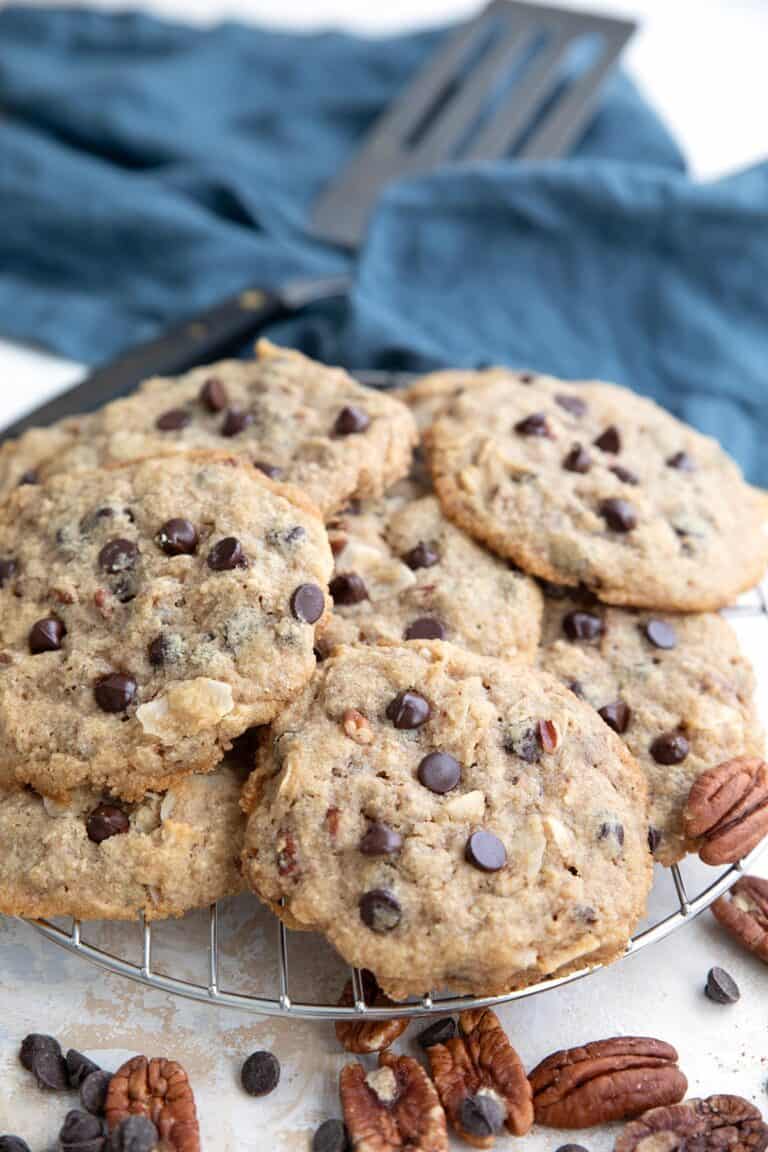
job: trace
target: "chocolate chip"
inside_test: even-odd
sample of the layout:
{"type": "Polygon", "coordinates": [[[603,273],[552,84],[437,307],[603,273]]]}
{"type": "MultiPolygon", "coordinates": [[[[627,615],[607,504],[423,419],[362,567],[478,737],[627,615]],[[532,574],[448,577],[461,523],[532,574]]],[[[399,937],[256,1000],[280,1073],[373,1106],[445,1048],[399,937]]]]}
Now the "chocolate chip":
{"type": "Polygon", "coordinates": [[[631,503],[620,498],[609,498],[601,501],[599,508],[600,512],[610,529],[622,533],[629,532],[637,526],[637,516],[631,503]]]}
{"type": "Polygon", "coordinates": [[[53,1036],[32,1033],[24,1037],[20,1047],[19,1058],[22,1065],[35,1076],[40,1087],[45,1087],[58,1091],[66,1091],[69,1086],[67,1067],[58,1041],[53,1036]]]}
{"type": "Polygon", "coordinates": [[[53,617],[37,620],[30,631],[28,639],[30,653],[35,654],[57,651],[61,649],[63,639],[68,632],[61,621],[53,617]]]}
{"type": "Polygon", "coordinates": [[[162,431],[180,431],[190,423],[191,417],[189,413],[183,409],[171,409],[160,415],[156,421],[156,427],[162,431]]]}
{"type": "Polygon", "coordinates": [[[95,1116],[102,1116],[104,1112],[107,1094],[112,1075],[104,1070],[96,1070],[86,1077],[80,1088],[80,1102],[85,1110],[95,1116]]]}
{"type": "Polygon", "coordinates": [[[17,560],[10,558],[0,560],[0,589],[4,586],[6,582],[16,574],[18,569],[17,560]]]}
{"type": "Polygon", "coordinates": [[[404,635],[405,640],[425,639],[426,640],[440,640],[444,639],[446,633],[445,626],[439,619],[432,617],[419,617],[408,625],[405,630],[404,635]]]}
{"type": "Polygon", "coordinates": [[[584,415],[587,410],[587,404],[582,398],[576,395],[568,394],[556,394],[554,397],[556,403],[563,409],[578,418],[584,415]]]}
{"type": "Polygon", "coordinates": [[[705,987],[705,994],[711,1000],[720,1004],[735,1004],[740,998],[740,991],[737,984],[727,971],[720,967],[715,966],[709,970],[705,987]]]}
{"type": "Polygon", "coordinates": [[[580,611],[572,611],[564,616],[562,622],[563,631],[570,640],[596,640],[603,634],[604,627],[601,618],[593,614],[580,611]]]}
{"type": "Polygon", "coordinates": [[[424,1051],[437,1044],[444,1044],[456,1035],[456,1024],[453,1017],[446,1017],[436,1021],[421,1031],[417,1037],[417,1042],[424,1051]]]}
{"type": "Polygon", "coordinates": [[[669,457],[666,461],[667,466],[682,471],[691,472],[696,470],[696,465],[692,458],[684,451],[679,451],[669,457]]]}
{"type": "Polygon", "coordinates": [[[505,847],[499,838],[489,830],[479,829],[472,833],[467,842],[465,850],[465,857],[468,863],[483,871],[490,872],[498,871],[504,867],[507,859],[505,847]]]}
{"type": "Polygon", "coordinates": [[[651,619],[646,622],[643,628],[644,633],[648,640],[657,648],[667,650],[676,648],[677,638],[676,633],[672,625],[664,621],[656,619],[651,619]]]}
{"type": "Polygon", "coordinates": [[[239,540],[233,537],[227,537],[217,542],[209,552],[207,560],[208,565],[211,570],[220,572],[243,568],[247,568],[249,563],[239,540]]]}
{"type": "Polygon", "coordinates": [[[598,923],[598,916],[594,907],[583,905],[576,905],[574,908],[574,914],[577,919],[584,923],[592,925],[598,923]]]}
{"type": "Polygon", "coordinates": [[[555,1152],[589,1152],[585,1147],[574,1143],[561,1145],[555,1152]]]}
{"type": "Polygon", "coordinates": [[[8,1134],[0,1137],[0,1152],[30,1152],[29,1146],[26,1142],[17,1136],[8,1134]]]}
{"type": "Polygon", "coordinates": [[[305,583],[297,587],[292,594],[290,602],[291,611],[294,617],[302,623],[313,624],[321,618],[325,609],[325,597],[321,588],[314,583],[305,583]]]}
{"type": "Polygon", "coordinates": [[[433,752],[426,755],[421,761],[416,772],[420,783],[434,793],[439,794],[445,794],[457,786],[461,777],[461,767],[458,761],[449,754],[441,752],[433,752]]]}
{"type": "Polygon", "coordinates": [[[278,1060],[270,1051],[256,1051],[249,1056],[243,1064],[241,1071],[241,1082],[244,1089],[250,1096],[259,1097],[267,1095],[274,1091],[280,1080],[280,1065],[278,1060]]]}
{"type": "Polygon", "coordinates": [[[653,826],[649,826],[647,837],[649,850],[653,853],[655,853],[661,843],[662,837],[660,831],[653,826]]]}
{"type": "Polygon", "coordinates": [[[343,1122],[337,1119],[328,1119],[322,1123],[313,1135],[311,1146],[311,1152],[350,1152],[350,1145],[347,1130],[343,1122]]]}
{"type": "Polygon", "coordinates": [[[99,567],[106,572],[112,574],[128,571],[134,568],[140,555],[137,545],[128,539],[115,538],[106,543],[99,553],[98,560],[99,567]]]}
{"type": "Polygon", "coordinates": [[[360,899],[359,906],[360,917],[365,925],[378,934],[384,934],[395,929],[401,921],[402,915],[402,910],[398,900],[390,890],[378,888],[367,891],[360,899]]]}
{"type": "Polygon", "coordinates": [[[223,410],[228,405],[228,394],[225,386],[217,377],[210,377],[203,385],[200,391],[199,396],[200,401],[212,414],[223,410]]]}
{"type": "Polygon", "coordinates": [[[341,436],[361,433],[367,430],[370,424],[370,416],[362,409],[355,406],[345,406],[338,414],[334,427],[335,434],[341,436]]]}
{"type": "MultiPolygon", "coordinates": [[[[532,384],[536,378],[536,374],[529,372],[521,372],[517,374],[519,382],[526,385],[532,384]]],[[[492,367],[492,364],[488,363],[485,367],[492,367]]]]}
{"type": "Polygon", "coordinates": [[[330,582],[329,590],[334,603],[338,605],[351,605],[359,603],[368,598],[367,588],[362,578],[355,571],[336,575],[330,582]]]}
{"type": "Polygon", "coordinates": [[[106,1144],[106,1138],[101,1120],[85,1112],[72,1110],[67,1115],[59,1134],[59,1146],[60,1152],[103,1152],[106,1144]]]}
{"type": "Polygon", "coordinates": [[[270,479],[277,480],[282,476],[283,470],[279,467],[263,461],[254,461],[254,467],[270,479]]]}
{"type": "Polygon", "coordinates": [[[577,473],[584,474],[590,470],[592,463],[590,455],[580,444],[575,443],[562,461],[562,467],[566,470],[577,473]]]}
{"type": "Polygon", "coordinates": [[[437,546],[434,542],[428,543],[420,540],[417,545],[403,556],[403,561],[407,566],[413,570],[432,567],[438,563],[440,559],[440,555],[437,546]]]}
{"type": "Polygon", "coordinates": [[[171,658],[173,649],[170,641],[168,637],[161,634],[151,641],[148,647],[148,658],[151,665],[155,667],[161,667],[167,663],[171,658]]]}
{"type": "Polygon", "coordinates": [[[665,765],[672,765],[680,763],[687,757],[689,750],[689,743],[685,736],[678,732],[667,732],[654,739],[650,746],[650,752],[656,762],[665,765]]]}
{"type": "Polygon", "coordinates": [[[39,484],[39,475],[36,469],[28,469],[19,477],[18,484],[19,487],[26,486],[34,486],[39,484]]]}
{"type": "Polygon", "coordinates": [[[420,727],[430,718],[430,706],[427,700],[413,690],[406,690],[400,692],[391,700],[386,709],[386,716],[393,724],[396,729],[415,729],[420,727]]]}
{"type": "Polygon", "coordinates": [[[611,703],[607,704],[599,709],[599,714],[606,724],[619,734],[623,734],[627,730],[631,717],[631,711],[628,705],[622,700],[619,699],[611,703]]]}
{"type": "Polygon", "coordinates": [[[89,815],[86,822],[86,829],[89,839],[98,845],[113,836],[128,833],[130,826],[129,817],[123,809],[115,804],[105,802],[98,805],[89,815]]]}
{"type": "Polygon", "coordinates": [[[503,746],[505,751],[522,759],[527,763],[535,763],[539,761],[541,756],[541,747],[539,743],[536,728],[528,727],[519,732],[507,732],[504,737],[503,746]]]}
{"type": "Polygon", "coordinates": [[[97,704],[104,711],[108,713],[115,713],[124,712],[130,706],[134,699],[137,691],[137,682],[131,677],[121,673],[111,673],[97,680],[94,686],[94,693],[97,704]]]}
{"type": "Polygon", "coordinates": [[[382,822],[371,822],[359,843],[359,849],[362,854],[370,856],[391,855],[397,853],[402,847],[402,836],[395,830],[382,822]]]}
{"type": "Polygon", "coordinates": [[[459,1116],[461,1128],[469,1135],[478,1138],[487,1139],[500,1132],[504,1124],[506,1112],[500,1101],[493,1095],[481,1091],[477,1095],[465,1097],[461,1105],[459,1116]]]}
{"type": "Polygon", "coordinates": [[[519,435],[537,437],[551,437],[552,435],[550,428],[545,415],[543,412],[536,412],[520,420],[514,425],[514,429],[519,435]]]}
{"type": "Polygon", "coordinates": [[[601,824],[598,834],[598,839],[602,840],[612,838],[622,847],[625,839],[625,833],[623,825],[617,821],[606,821],[601,824]]]}
{"type": "Polygon", "coordinates": [[[621,437],[618,428],[614,425],[609,425],[594,441],[595,446],[606,452],[613,454],[617,454],[621,451],[622,445],[621,437]]]}
{"type": "Polygon", "coordinates": [[[569,683],[568,687],[571,692],[579,698],[583,699],[585,694],[585,690],[583,685],[579,680],[575,680],[569,683]]]}
{"type": "Polygon", "coordinates": [[[78,1090],[84,1081],[91,1073],[100,1071],[99,1066],[77,1050],[69,1049],[66,1055],[66,1061],[69,1085],[74,1090],[78,1090]]]}
{"type": "Polygon", "coordinates": [[[160,1142],[160,1136],[156,1127],[147,1116],[139,1115],[129,1115],[122,1120],[112,1132],[109,1143],[109,1152],[154,1152],[160,1142]]]}
{"type": "Polygon", "coordinates": [[[193,523],[186,519],[180,518],[172,518],[164,523],[157,536],[157,541],[161,549],[169,556],[191,555],[196,552],[198,544],[198,533],[193,523]]]}
{"type": "Polygon", "coordinates": [[[250,425],[254,422],[254,417],[252,413],[246,410],[234,408],[230,408],[227,412],[222,422],[220,429],[220,434],[225,437],[232,438],[240,434],[250,425]]]}

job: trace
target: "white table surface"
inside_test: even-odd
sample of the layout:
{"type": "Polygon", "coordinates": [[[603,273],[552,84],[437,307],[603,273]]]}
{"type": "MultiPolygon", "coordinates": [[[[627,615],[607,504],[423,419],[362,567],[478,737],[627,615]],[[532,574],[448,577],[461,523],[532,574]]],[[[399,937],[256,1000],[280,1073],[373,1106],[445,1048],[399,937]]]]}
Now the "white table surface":
{"type": "MultiPolygon", "coordinates": [[[[178,1000],[99,971],[40,938],[30,926],[0,918],[0,1131],[22,1134],[34,1152],[52,1148],[64,1112],[75,1101],[39,1092],[16,1062],[17,1042],[29,1030],[58,1034],[63,1044],[86,1050],[109,1069],[136,1052],[174,1056],[187,1067],[196,1089],[205,1149],[217,1152],[305,1152],[313,1129],[325,1116],[338,1115],[337,1074],[344,1061],[329,1025],[262,1017],[178,1000]],[[239,1065],[248,1052],[263,1047],[275,1051],[284,1069],[279,1089],[264,1101],[251,1100],[238,1089],[239,1065]]],[[[768,1017],[768,971],[730,943],[706,914],[668,939],[588,979],[505,1007],[499,1012],[527,1066],[557,1048],[617,1034],[651,1034],[677,1045],[692,1094],[734,1091],[767,1106],[765,1032],[768,1017]],[[742,1000],[734,1007],[712,1005],[701,993],[707,970],[715,962],[728,968],[741,986],[742,1000]]],[[[764,157],[766,140],[764,110],[768,101],[768,72],[763,61],[768,34],[768,0],[646,0],[633,3],[592,1],[591,7],[638,14],[645,24],[629,52],[629,64],[683,141],[696,173],[706,179],[764,157]]],[[[464,0],[372,0],[360,6],[349,0],[282,0],[278,10],[280,22],[295,25],[341,24],[380,31],[458,16],[474,7],[464,0]]],[[[80,368],[35,351],[0,342],[0,426],[77,379],[80,368]]],[[[156,10],[203,21],[225,14],[275,22],[272,0],[156,0],[156,10]]],[[[768,624],[743,619],[735,621],[744,646],[760,673],[759,705],[768,723],[768,624]]],[[[565,1142],[568,1135],[539,1128],[525,1140],[528,1152],[547,1152],[565,1142]]],[[[596,1152],[608,1152],[613,1134],[605,1130],[582,1133],[577,1138],[596,1152]]],[[[668,893],[669,878],[661,876],[659,893],[668,893]]],[[[513,1146],[512,1138],[500,1139],[498,1148],[513,1146]]],[[[254,967],[266,961],[254,953],[254,967]]]]}

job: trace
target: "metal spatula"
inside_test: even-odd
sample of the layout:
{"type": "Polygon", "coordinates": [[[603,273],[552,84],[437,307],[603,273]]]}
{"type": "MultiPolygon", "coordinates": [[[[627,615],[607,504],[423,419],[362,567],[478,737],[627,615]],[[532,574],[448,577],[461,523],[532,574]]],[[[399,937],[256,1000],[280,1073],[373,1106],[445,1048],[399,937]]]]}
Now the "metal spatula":
{"type": "Polygon", "coordinates": [[[562,157],[584,132],[604,81],[636,26],[629,20],[510,0],[495,0],[447,42],[373,127],[349,165],[316,202],[311,220],[314,233],[346,247],[359,244],[376,197],[384,184],[402,176],[420,174],[447,163],[474,162],[511,155],[528,161],[562,157]]]}

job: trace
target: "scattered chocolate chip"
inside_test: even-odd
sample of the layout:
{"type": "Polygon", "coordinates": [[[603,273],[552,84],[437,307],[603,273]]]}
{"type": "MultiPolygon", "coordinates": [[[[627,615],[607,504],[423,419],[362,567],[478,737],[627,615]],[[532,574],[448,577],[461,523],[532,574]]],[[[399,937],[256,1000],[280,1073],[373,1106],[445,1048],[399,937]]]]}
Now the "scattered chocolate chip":
{"type": "Polygon", "coordinates": [[[465,848],[465,857],[468,863],[483,871],[494,872],[504,867],[507,859],[505,847],[499,838],[490,831],[483,829],[478,829],[470,835],[465,848]]]}
{"type": "Polygon", "coordinates": [[[121,673],[111,673],[97,680],[94,686],[94,695],[99,708],[108,713],[117,713],[124,712],[130,706],[134,699],[137,691],[137,682],[131,677],[121,673]]]}
{"type": "Polygon", "coordinates": [[[60,1152],[103,1152],[106,1142],[106,1138],[101,1120],[85,1112],[74,1110],[68,1112],[63,1125],[59,1133],[59,1146],[60,1152]]]}
{"type": "Polygon", "coordinates": [[[323,591],[318,585],[311,583],[305,583],[297,587],[292,594],[290,602],[291,612],[296,619],[306,624],[315,624],[321,617],[325,609],[325,597],[323,591]]]}
{"type": "Polygon", "coordinates": [[[689,742],[681,732],[667,732],[654,739],[650,746],[650,752],[656,762],[665,765],[673,765],[681,762],[687,757],[689,750],[689,742]]]}
{"type": "Polygon", "coordinates": [[[578,418],[583,416],[587,410],[587,403],[580,397],[573,394],[556,394],[554,397],[555,402],[563,409],[578,418]]]}
{"type": "Polygon", "coordinates": [[[180,518],[172,518],[163,524],[157,536],[157,541],[163,552],[170,556],[189,555],[196,553],[198,543],[198,533],[193,523],[186,519],[180,518]]]}
{"type": "Polygon", "coordinates": [[[350,1152],[350,1144],[347,1130],[343,1122],[337,1119],[328,1119],[322,1123],[312,1137],[311,1152],[350,1152]]]}
{"type": "Polygon", "coordinates": [[[572,640],[594,640],[599,638],[603,633],[604,628],[602,619],[596,615],[580,611],[573,611],[563,616],[562,626],[566,636],[572,640]]]}
{"type": "Polygon", "coordinates": [[[621,450],[622,446],[621,437],[618,428],[614,425],[609,425],[594,441],[595,446],[606,452],[613,454],[618,454],[621,450]]]}
{"type": "Polygon", "coordinates": [[[614,531],[624,533],[633,530],[637,525],[637,516],[631,503],[620,498],[609,498],[601,501],[599,508],[600,512],[609,528],[614,531]]]}
{"type": "Polygon", "coordinates": [[[606,724],[619,734],[623,734],[627,730],[631,717],[631,710],[627,704],[622,700],[619,699],[602,707],[598,710],[599,714],[606,724]]]}
{"type": "Polygon", "coordinates": [[[243,551],[241,543],[235,537],[227,537],[219,541],[213,546],[208,555],[207,562],[210,569],[221,572],[248,567],[248,559],[243,551]]]}
{"type": "Polygon", "coordinates": [[[39,485],[39,475],[36,469],[27,469],[20,477],[18,481],[18,487],[39,485]]]}
{"type": "Polygon", "coordinates": [[[240,434],[250,425],[254,422],[254,417],[252,413],[246,410],[234,408],[230,408],[226,413],[220,428],[220,434],[225,437],[232,438],[240,434]]]}
{"type": "Polygon", "coordinates": [[[34,654],[57,651],[61,650],[62,642],[67,633],[65,626],[61,621],[53,617],[49,617],[37,621],[30,630],[28,640],[30,652],[34,654]]]}
{"type": "Polygon", "coordinates": [[[200,391],[199,396],[200,401],[212,414],[223,410],[228,405],[228,394],[225,386],[217,377],[210,377],[203,385],[200,391]]]}
{"type": "Polygon", "coordinates": [[[190,423],[191,417],[189,413],[182,409],[171,409],[160,415],[156,421],[156,427],[162,431],[180,431],[190,423]]]}
{"type": "Polygon", "coordinates": [[[504,737],[503,746],[505,751],[522,759],[527,763],[535,763],[539,761],[541,756],[541,747],[537,735],[536,729],[530,727],[521,731],[507,732],[504,737]]]}
{"type": "Polygon", "coordinates": [[[653,826],[649,826],[647,837],[649,850],[653,853],[655,853],[661,842],[662,837],[660,831],[653,826]]]}
{"type": "Polygon", "coordinates": [[[359,903],[360,916],[364,924],[376,933],[383,934],[393,930],[398,926],[402,917],[402,910],[398,900],[390,890],[378,888],[370,890],[363,894],[359,903]]]}
{"type": "Polygon", "coordinates": [[[7,1134],[0,1137],[0,1152],[30,1152],[28,1144],[23,1140],[15,1135],[7,1134]]]}
{"type": "Polygon", "coordinates": [[[10,558],[0,560],[0,589],[4,586],[6,582],[16,574],[18,569],[17,560],[10,558]]]}
{"type": "Polygon", "coordinates": [[[41,1053],[51,1053],[61,1058],[62,1054],[59,1042],[52,1036],[45,1034],[37,1034],[33,1033],[24,1037],[19,1050],[19,1058],[22,1066],[32,1072],[35,1063],[41,1053]]]}
{"type": "Polygon", "coordinates": [[[362,433],[370,426],[370,416],[362,409],[355,406],[345,406],[339,413],[335,422],[334,429],[335,434],[341,436],[362,433]]]}
{"type": "Polygon", "coordinates": [[[254,467],[259,471],[272,480],[279,480],[284,471],[279,467],[263,461],[254,461],[254,467]]]}
{"type": "Polygon", "coordinates": [[[362,602],[368,598],[367,588],[362,578],[355,571],[336,575],[330,582],[329,590],[335,605],[351,605],[362,602]]]}
{"type": "Polygon", "coordinates": [[[415,729],[420,727],[430,718],[430,705],[426,699],[414,691],[409,689],[398,693],[390,702],[386,709],[386,716],[393,724],[396,729],[415,729]]]}
{"type": "Polygon", "coordinates": [[[715,966],[709,970],[705,987],[705,994],[711,1000],[720,1004],[735,1004],[740,998],[740,991],[737,984],[727,971],[720,967],[715,966]]]}
{"type": "Polygon", "coordinates": [[[453,1017],[445,1017],[434,1022],[420,1032],[417,1039],[419,1045],[424,1051],[437,1044],[444,1044],[456,1035],[456,1023],[453,1017]]]}
{"type": "Polygon", "coordinates": [[[477,1095],[465,1097],[461,1105],[459,1116],[461,1127],[468,1135],[485,1140],[492,1137],[502,1129],[507,1111],[496,1096],[481,1091],[477,1095]]]}
{"type": "Polygon", "coordinates": [[[590,455],[580,444],[575,443],[563,459],[562,466],[564,469],[575,473],[584,474],[590,470],[592,462],[590,455]]]}
{"type": "Polygon", "coordinates": [[[69,1080],[66,1063],[59,1044],[53,1037],[42,1034],[29,1034],[22,1042],[19,1055],[22,1065],[33,1074],[39,1087],[57,1091],[67,1091],[69,1087],[69,1080]]]}
{"type": "Polygon", "coordinates": [[[666,461],[667,466],[682,471],[691,472],[696,470],[696,465],[692,458],[684,451],[679,451],[669,457],[666,461]]]}
{"type": "Polygon", "coordinates": [[[109,1152],[153,1152],[159,1146],[160,1136],[156,1127],[147,1116],[139,1115],[129,1115],[122,1120],[112,1132],[109,1141],[109,1152]]]}
{"type": "Polygon", "coordinates": [[[66,1059],[67,1071],[70,1089],[78,1090],[84,1081],[90,1074],[101,1070],[97,1064],[75,1049],[67,1050],[66,1059]]]}
{"type": "Polygon", "coordinates": [[[129,817],[123,809],[115,804],[105,802],[98,805],[89,815],[86,822],[86,829],[89,839],[98,845],[113,836],[128,833],[130,826],[129,817]]]}
{"type": "Polygon", "coordinates": [[[111,1074],[102,1070],[96,1070],[86,1077],[81,1085],[79,1094],[82,1107],[88,1112],[95,1116],[103,1116],[104,1112],[108,1088],[112,1078],[111,1074]]]}
{"type": "Polygon", "coordinates": [[[245,1061],[241,1070],[241,1082],[244,1089],[250,1096],[259,1097],[267,1095],[274,1091],[280,1081],[280,1065],[278,1059],[270,1051],[255,1051],[245,1061]]]}
{"type": "Polygon", "coordinates": [[[552,434],[544,412],[536,412],[520,420],[514,425],[514,429],[519,435],[537,437],[551,437],[552,434]]]}
{"type": "Polygon", "coordinates": [[[98,559],[99,567],[104,571],[111,574],[121,573],[134,568],[140,555],[138,547],[134,542],[126,539],[117,538],[111,540],[104,545],[99,554],[98,559]]]}
{"type": "Polygon", "coordinates": [[[601,824],[598,834],[598,839],[602,840],[612,838],[622,847],[625,839],[625,833],[623,825],[617,821],[606,821],[601,824]]]}
{"type": "Polygon", "coordinates": [[[425,639],[426,640],[440,640],[444,639],[446,632],[444,623],[435,617],[419,617],[408,625],[405,630],[404,635],[405,640],[425,639]]]}
{"type": "Polygon", "coordinates": [[[639,483],[639,479],[637,475],[629,469],[617,464],[610,467],[609,470],[622,482],[636,487],[639,483]]]}
{"type": "Polygon", "coordinates": [[[536,734],[538,742],[543,752],[547,753],[551,753],[556,750],[558,742],[558,734],[557,729],[553,722],[549,720],[538,720],[536,727],[536,734]]]}
{"type": "Polygon", "coordinates": [[[420,783],[431,791],[437,794],[445,794],[457,786],[461,777],[461,767],[458,761],[449,754],[441,752],[433,752],[426,755],[421,761],[418,767],[417,773],[420,783]]]}
{"type": "Polygon", "coordinates": [[[440,556],[437,545],[433,542],[429,543],[421,540],[416,546],[405,554],[402,559],[407,566],[413,570],[432,567],[439,562],[440,556]]]}
{"type": "Polygon", "coordinates": [[[370,856],[391,855],[396,853],[401,849],[403,841],[401,835],[395,830],[381,822],[371,822],[359,843],[359,849],[362,854],[370,856]]]}
{"type": "Polygon", "coordinates": [[[675,648],[677,643],[677,638],[676,633],[672,625],[664,621],[656,619],[651,619],[646,622],[643,628],[644,633],[647,638],[655,647],[666,650],[675,648]]]}

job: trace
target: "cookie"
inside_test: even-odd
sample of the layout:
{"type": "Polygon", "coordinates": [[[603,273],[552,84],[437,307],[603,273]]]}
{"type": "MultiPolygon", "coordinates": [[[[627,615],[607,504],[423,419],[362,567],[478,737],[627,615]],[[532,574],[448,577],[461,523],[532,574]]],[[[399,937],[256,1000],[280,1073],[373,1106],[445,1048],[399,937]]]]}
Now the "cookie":
{"type": "Polygon", "coordinates": [[[362,387],[341,369],[325,367],[297,353],[260,341],[257,360],[234,360],[195,369],[176,379],[158,378],[147,381],[137,393],[112,403],[82,423],[82,433],[67,445],[72,430],[38,430],[5,449],[6,465],[0,464],[0,477],[18,475],[20,465],[10,466],[14,453],[42,479],[56,473],[131,461],[141,457],[197,450],[242,453],[270,477],[297,485],[326,515],[336,510],[350,497],[378,496],[408,471],[416,435],[413,419],[406,407],[384,393],[362,387]]]}
{"type": "Polygon", "coordinates": [[[211,774],[186,778],[164,794],[151,793],[134,803],[117,802],[95,790],[79,789],[60,802],[25,789],[0,795],[0,913],[36,918],[66,915],[81,919],[132,920],[143,914],[148,920],[176,916],[242,890],[243,882],[238,860],[246,821],[240,807],[242,775],[233,762],[225,761],[211,774]]]}
{"type": "Polygon", "coordinates": [[[397,494],[354,506],[329,524],[328,530],[336,565],[330,587],[335,607],[317,643],[324,655],[341,643],[397,643],[414,638],[444,639],[485,655],[532,661],[539,641],[542,605],[537,584],[480,546],[445,518],[434,495],[411,500],[397,494]]]}
{"type": "Polygon", "coordinates": [[[768,497],[744,483],[738,468],[713,440],[699,434],[649,400],[603,382],[574,385],[546,377],[496,377],[464,391],[437,418],[427,435],[434,485],[447,514],[470,533],[530,573],[561,584],[589,586],[604,602],[671,610],[698,611],[719,608],[759,581],[768,563],[768,497]]]}
{"type": "Polygon", "coordinates": [[[605,607],[588,595],[570,596],[552,588],[545,601],[545,622],[540,664],[601,713],[607,725],[620,735],[647,777],[649,794],[649,842],[658,861],[669,866],[697,847],[683,833],[683,810],[692,784],[703,771],[737,755],[762,755],[763,738],[753,699],[754,677],[748,662],[741,656],[736,636],[726,620],[715,614],[666,615],[605,607]]]}
{"type": "Polygon", "coordinates": [[[199,453],[56,477],[42,484],[17,488],[0,510],[0,784],[29,783],[41,792],[55,795],[86,783],[137,800],[149,789],[163,789],[188,773],[212,769],[236,735],[268,720],[304,686],[314,670],[314,631],[326,608],[326,584],[333,562],[322,522],[299,494],[276,485],[239,461],[199,453]]]}
{"type": "Polygon", "coordinates": [[[410,408],[420,433],[424,433],[447,407],[467,391],[500,380],[526,380],[529,374],[498,367],[477,370],[446,369],[420,376],[408,387],[396,390],[391,393],[410,408]]]}
{"type": "Polygon", "coordinates": [[[644,778],[622,743],[587,705],[545,673],[476,655],[447,644],[412,644],[400,648],[342,647],[320,668],[305,692],[274,723],[244,797],[249,814],[244,855],[246,879],[291,927],[322,931],[347,962],[373,971],[383,991],[397,999],[445,986],[464,993],[495,994],[620,955],[643,908],[651,877],[644,778]]]}

